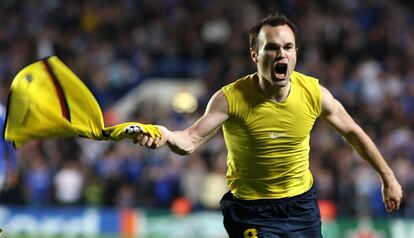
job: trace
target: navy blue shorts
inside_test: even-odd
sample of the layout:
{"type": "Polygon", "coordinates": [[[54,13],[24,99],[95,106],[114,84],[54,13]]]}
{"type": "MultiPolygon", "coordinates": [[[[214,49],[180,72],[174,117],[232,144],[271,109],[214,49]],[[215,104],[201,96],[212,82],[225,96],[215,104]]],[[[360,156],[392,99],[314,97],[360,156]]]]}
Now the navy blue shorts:
{"type": "Polygon", "coordinates": [[[224,218],[224,226],[230,238],[310,238],[321,238],[321,220],[320,213],[317,201],[317,194],[314,185],[310,190],[300,195],[289,198],[275,199],[247,200],[241,200],[236,198],[229,192],[224,195],[220,203],[221,208],[224,218]]]}

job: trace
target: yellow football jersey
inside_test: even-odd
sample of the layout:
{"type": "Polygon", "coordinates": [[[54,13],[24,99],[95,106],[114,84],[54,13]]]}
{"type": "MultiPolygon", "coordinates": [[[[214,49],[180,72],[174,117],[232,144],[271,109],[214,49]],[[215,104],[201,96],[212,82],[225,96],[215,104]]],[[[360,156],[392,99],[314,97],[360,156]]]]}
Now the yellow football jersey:
{"type": "Polygon", "coordinates": [[[223,125],[223,132],[228,151],[228,165],[227,178],[230,189],[237,198],[249,200],[256,199],[269,199],[291,197],[309,190],[313,183],[313,178],[309,169],[310,133],[316,120],[321,112],[321,92],[318,80],[294,71],[291,77],[291,87],[290,94],[284,102],[279,103],[266,99],[261,95],[253,84],[253,80],[258,80],[255,74],[248,75],[222,88],[224,94],[228,102],[229,118],[223,125]]]}

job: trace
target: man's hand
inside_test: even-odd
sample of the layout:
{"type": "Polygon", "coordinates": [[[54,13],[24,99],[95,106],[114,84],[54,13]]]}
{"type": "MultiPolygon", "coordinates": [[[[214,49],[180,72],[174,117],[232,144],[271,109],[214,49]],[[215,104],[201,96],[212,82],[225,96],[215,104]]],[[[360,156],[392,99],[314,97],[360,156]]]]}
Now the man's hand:
{"type": "Polygon", "coordinates": [[[158,148],[162,146],[167,142],[169,133],[171,132],[165,127],[156,125],[158,126],[156,126],[161,133],[161,137],[157,136],[153,138],[150,134],[146,133],[141,130],[133,140],[134,143],[137,144],[139,143],[141,146],[145,146],[149,148],[154,149],[158,148]]]}
{"type": "Polygon", "coordinates": [[[391,212],[399,210],[401,201],[403,196],[402,188],[397,180],[394,175],[393,175],[388,178],[384,179],[383,180],[382,191],[383,201],[387,212],[391,212]]]}

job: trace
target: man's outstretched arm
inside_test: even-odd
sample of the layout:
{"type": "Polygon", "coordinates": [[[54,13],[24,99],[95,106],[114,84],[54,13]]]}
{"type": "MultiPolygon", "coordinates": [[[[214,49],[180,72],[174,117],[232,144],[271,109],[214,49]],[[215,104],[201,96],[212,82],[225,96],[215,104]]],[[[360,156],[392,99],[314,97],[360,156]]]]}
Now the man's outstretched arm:
{"type": "Polygon", "coordinates": [[[322,117],[337,131],[347,140],[363,159],[365,159],[377,172],[381,179],[383,200],[387,211],[395,211],[399,209],[402,197],[402,189],[393,172],[384,159],[375,144],[370,138],[351,117],[340,102],[336,100],[326,88],[322,87],[322,117]]]}
{"type": "Polygon", "coordinates": [[[176,153],[182,155],[190,154],[216,134],[220,127],[228,118],[228,104],[226,99],[221,90],[220,90],[213,95],[208,104],[204,115],[197,120],[192,126],[181,131],[172,131],[163,126],[158,126],[159,129],[162,135],[161,137],[153,138],[143,133],[139,133],[134,140],[134,143],[138,143],[143,146],[151,148],[157,148],[167,143],[171,150],[176,153]]]}

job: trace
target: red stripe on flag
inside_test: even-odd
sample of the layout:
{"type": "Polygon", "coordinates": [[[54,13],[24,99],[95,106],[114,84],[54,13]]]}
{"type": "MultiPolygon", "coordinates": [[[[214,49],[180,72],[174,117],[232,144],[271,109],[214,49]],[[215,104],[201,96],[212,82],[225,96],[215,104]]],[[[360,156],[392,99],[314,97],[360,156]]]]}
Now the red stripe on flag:
{"type": "Polygon", "coordinates": [[[69,121],[71,121],[71,118],[68,104],[61,85],[60,84],[51,66],[47,60],[47,59],[43,60],[42,59],[43,65],[44,64],[49,75],[52,81],[56,91],[59,101],[61,109],[62,115],[64,117],[69,121]]]}

